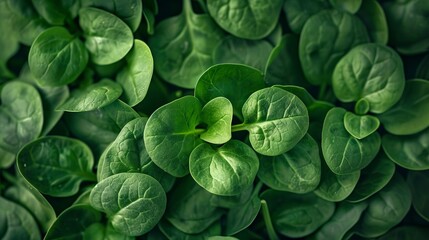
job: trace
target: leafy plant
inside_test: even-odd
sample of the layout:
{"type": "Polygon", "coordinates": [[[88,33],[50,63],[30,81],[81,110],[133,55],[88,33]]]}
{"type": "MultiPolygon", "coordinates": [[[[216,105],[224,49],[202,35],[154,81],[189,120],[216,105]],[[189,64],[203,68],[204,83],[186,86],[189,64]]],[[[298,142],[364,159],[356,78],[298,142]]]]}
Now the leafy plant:
{"type": "Polygon", "coordinates": [[[268,1],[220,0],[216,1],[188,0],[164,2],[153,0],[0,0],[0,122],[0,239],[207,239],[211,240],[258,239],[427,239],[429,223],[428,197],[425,193],[429,183],[429,72],[428,3],[423,0],[274,0],[268,1]]]}

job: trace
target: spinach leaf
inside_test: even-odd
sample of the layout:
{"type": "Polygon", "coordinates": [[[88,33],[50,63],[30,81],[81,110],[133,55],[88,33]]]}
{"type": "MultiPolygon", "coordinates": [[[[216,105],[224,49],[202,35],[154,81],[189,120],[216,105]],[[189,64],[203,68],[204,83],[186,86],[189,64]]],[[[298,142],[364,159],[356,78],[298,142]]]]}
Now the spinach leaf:
{"type": "Polygon", "coordinates": [[[362,4],[363,0],[329,0],[329,1],[333,7],[337,9],[337,10],[349,12],[349,13],[354,14],[359,10],[362,4]]]}
{"type": "Polygon", "coordinates": [[[90,7],[86,7],[79,10],[79,24],[83,31],[85,39],[85,46],[88,50],[91,57],[91,61],[100,65],[106,65],[114,63],[122,59],[129,52],[133,45],[133,34],[129,27],[118,17],[106,11],[90,7]]]}
{"type": "Polygon", "coordinates": [[[424,219],[429,222],[429,203],[427,194],[424,194],[428,185],[429,181],[429,171],[409,171],[407,177],[407,182],[412,194],[412,204],[417,213],[424,219]]]}
{"type": "Polygon", "coordinates": [[[26,209],[15,203],[7,200],[0,196],[0,207],[3,211],[0,211],[0,222],[2,223],[0,226],[0,235],[4,239],[22,239],[37,240],[41,239],[41,235],[36,222],[29,212],[26,209]]]}
{"type": "Polygon", "coordinates": [[[126,55],[125,59],[127,63],[122,70],[121,69],[116,78],[116,81],[122,86],[123,90],[121,98],[123,101],[133,107],[142,101],[145,97],[147,93],[152,76],[154,67],[153,60],[151,52],[149,48],[143,41],[139,40],[134,40],[134,45],[130,52],[126,55]]]}
{"type": "MultiPolygon", "coordinates": [[[[245,189],[237,195],[229,196],[225,196],[213,194],[211,198],[210,199],[210,204],[213,206],[224,208],[232,209],[233,208],[240,207],[244,204],[251,198],[252,194],[254,191],[253,185],[249,185],[249,187],[245,189]]],[[[255,190],[256,192],[256,188],[255,186],[255,190]]]]}
{"type": "Polygon", "coordinates": [[[396,135],[405,135],[414,134],[423,130],[429,126],[429,113],[427,110],[429,106],[429,81],[421,79],[413,79],[406,82],[403,94],[399,102],[386,112],[378,116],[385,129],[389,132],[396,135]]]}
{"type": "Polygon", "coordinates": [[[315,189],[319,184],[321,173],[321,163],[319,155],[319,149],[317,143],[310,135],[306,134],[291,150],[277,156],[272,157],[260,155],[260,167],[258,172],[258,176],[264,184],[275,190],[292,192],[297,193],[306,193],[315,189]]]}
{"type": "Polygon", "coordinates": [[[267,202],[275,229],[281,234],[288,237],[297,238],[305,236],[310,234],[325,223],[333,215],[335,207],[334,203],[323,200],[312,193],[302,194],[297,194],[272,190],[268,190],[261,194],[261,199],[263,199],[267,202]]]}
{"type": "Polygon", "coordinates": [[[331,76],[338,61],[351,49],[355,46],[369,41],[366,29],[362,22],[356,17],[348,13],[334,10],[325,10],[314,15],[306,21],[301,33],[299,45],[299,55],[304,74],[307,80],[314,85],[323,85],[331,83],[331,76]]]}
{"type": "Polygon", "coordinates": [[[205,131],[196,127],[200,124],[201,105],[197,98],[190,96],[186,96],[167,104],[159,108],[149,117],[144,134],[144,140],[148,154],[152,161],[162,169],[175,177],[183,177],[189,173],[189,157],[193,149],[202,142],[198,135],[205,131]]]}
{"type": "Polygon", "coordinates": [[[422,240],[426,239],[429,233],[429,231],[426,227],[420,226],[410,226],[404,225],[406,226],[401,226],[397,227],[392,230],[391,230],[379,238],[381,240],[422,240]]]}
{"type": "Polygon", "coordinates": [[[387,185],[393,176],[395,172],[395,164],[391,161],[385,155],[381,155],[375,159],[365,168],[361,172],[359,180],[356,185],[352,193],[347,197],[347,201],[352,202],[359,202],[364,200],[368,198],[379,191],[387,185]]]}
{"type": "Polygon", "coordinates": [[[264,82],[269,86],[277,84],[292,84],[302,86],[308,85],[308,83],[305,79],[301,67],[299,60],[298,48],[299,38],[297,35],[287,34],[282,36],[280,41],[272,50],[269,57],[265,67],[265,74],[264,82]]]}
{"type": "Polygon", "coordinates": [[[39,84],[43,86],[62,86],[74,82],[87,66],[89,56],[87,51],[81,40],[75,36],[71,35],[67,29],[63,27],[52,27],[42,32],[34,41],[29,52],[28,62],[30,69],[39,84]]]}
{"type": "Polygon", "coordinates": [[[131,240],[135,239],[135,237],[127,236],[123,234],[116,231],[111,224],[103,224],[98,222],[92,224],[86,229],[85,230],[83,234],[83,239],[87,239],[102,240],[106,239],[123,240],[131,240]]]}
{"type": "MultiPolygon", "coordinates": [[[[160,231],[163,233],[166,238],[166,239],[191,240],[206,240],[209,238],[208,237],[217,235],[221,234],[221,225],[218,221],[209,226],[208,228],[201,232],[196,234],[191,234],[181,231],[166,220],[164,220],[160,222],[159,227],[160,231]]],[[[158,240],[159,238],[155,239],[153,240],[158,240]]]]}
{"type": "Polygon", "coordinates": [[[260,39],[267,36],[276,26],[280,13],[283,0],[274,0],[267,2],[261,2],[254,0],[246,1],[248,0],[224,0],[222,1],[207,1],[207,7],[210,14],[219,25],[225,30],[235,36],[246,39],[260,39]]]}
{"type": "Polygon", "coordinates": [[[346,110],[339,108],[332,108],[328,113],[323,124],[322,135],[322,150],[324,158],[331,171],[337,174],[349,174],[360,170],[367,166],[375,157],[380,149],[381,141],[380,135],[376,132],[375,132],[363,139],[357,139],[348,133],[344,126],[344,117],[346,113],[346,110]]]}
{"type": "Polygon", "coordinates": [[[235,63],[244,64],[258,69],[262,71],[265,67],[267,61],[272,47],[270,43],[265,40],[248,40],[230,36],[223,39],[216,47],[213,53],[213,57],[214,63],[235,63]]]}
{"type": "Polygon", "coordinates": [[[146,233],[156,226],[164,213],[166,206],[166,195],[160,183],[152,177],[148,175],[140,173],[119,173],[103,180],[96,185],[91,192],[90,197],[91,205],[96,209],[104,212],[108,215],[114,229],[119,232],[129,236],[138,236],[146,233]]]}
{"type": "Polygon", "coordinates": [[[344,126],[348,133],[354,137],[358,139],[362,139],[367,137],[373,133],[377,130],[380,124],[379,120],[377,117],[369,115],[357,115],[351,112],[346,112],[344,116],[344,126]]]}
{"type": "Polygon", "coordinates": [[[232,131],[248,130],[250,142],[255,151],[261,154],[269,156],[275,156],[283,153],[293,148],[304,136],[308,129],[309,123],[308,112],[303,102],[296,96],[280,88],[273,87],[261,89],[255,92],[247,99],[243,106],[243,113],[244,123],[232,126],[232,131]]]}
{"type": "Polygon", "coordinates": [[[152,162],[147,153],[144,141],[142,141],[144,133],[145,126],[147,122],[147,118],[137,118],[127,123],[121,130],[116,138],[103,153],[98,164],[97,177],[99,181],[116,174],[124,172],[140,172],[151,176],[158,180],[166,192],[173,186],[174,178],[162,170],[152,162]]]}
{"type": "Polygon", "coordinates": [[[207,125],[207,130],[200,135],[200,138],[207,142],[215,144],[221,144],[225,143],[231,139],[231,127],[233,116],[233,107],[231,103],[227,98],[222,97],[218,97],[211,100],[206,104],[204,106],[201,111],[201,122],[207,125]]]}
{"type": "Polygon", "coordinates": [[[251,147],[240,141],[236,140],[232,140],[219,147],[220,148],[213,147],[209,144],[203,143],[197,146],[192,152],[189,159],[189,167],[191,175],[198,184],[211,193],[219,195],[236,195],[242,192],[252,184],[258,171],[259,165],[258,157],[251,147]]]}
{"type": "Polygon", "coordinates": [[[93,156],[89,147],[79,140],[60,136],[46,136],[38,139],[26,145],[17,155],[17,163],[19,171],[24,177],[30,183],[42,193],[52,196],[72,196],[78,192],[81,181],[94,181],[96,176],[92,173],[93,161],[93,156]]]}
{"type": "Polygon", "coordinates": [[[87,112],[71,113],[65,114],[65,119],[68,127],[73,135],[79,138],[90,146],[95,156],[99,156],[110,143],[114,141],[117,135],[125,125],[125,124],[134,119],[139,117],[139,114],[129,106],[119,100],[117,100],[112,103],[102,108],[87,112]]]}
{"type": "Polygon", "coordinates": [[[142,17],[143,9],[142,5],[142,1],[136,0],[113,0],[109,1],[99,0],[84,0],[81,4],[85,7],[93,7],[101,9],[111,13],[118,17],[127,24],[132,31],[136,31],[140,24],[142,17]]]}
{"type": "Polygon", "coordinates": [[[183,9],[180,15],[166,19],[158,24],[155,29],[155,33],[149,41],[149,45],[153,53],[155,64],[155,70],[163,79],[172,84],[185,88],[195,88],[199,76],[208,68],[213,64],[212,55],[213,49],[224,36],[224,32],[219,28],[209,15],[205,14],[195,14],[192,9],[191,0],[183,0],[183,9]]]}
{"type": "Polygon", "coordinates": [[[32,86],[30,84],[18,81],[13,81],[5,84],[1,89],[0,122],[2,129],[0,132],[0,149],[4,152],[9,152],[4,155],[5,159],[8,155],[17,153],[24,145],[31,141],[36,139],[41,133],[43,124],[43,108],[40,96],[36,89],[32,86]]]}
{"type": "Polygon", "coordinates": [[[211,228],[210,226],[214,223],[218,221],[223,213],[223,211],[217,207],[208,204],[212,195],[203,188],[198,185],[190,176],[178,180],[175,186],[169,194],[167,199],[176,199],[169,203],[164,217],[177,229],[187,234],[197,234],[211,228]]]}
{"type": "Polygon", "coordinates": [[[356,226],[354,230],[359,236],[367,237],[377,237],[383,234],[396,225],[403,219],[410,208],[411,204],[411,193],[409,188],[404,179],[397,173],[392,179],[388,185],[370,199],[369,198],[368,207],[363,214],[356,226]]]}
{"type": "Polygon", "coordinates": [[[307,20],[312,16],[323,10],[332,8],[328,0],[285,0],[284,4],[283,9],[286,15],[288,25],[293,32],[297,34],[301,33],[303,27],[307,20]]]}
{"type": "Polygon", "coordinates": [[[10,167],[15,161],[15,154],[7,151],[1,148],[0,149],[0,156],[2,156],[2,158],[0,158],[0,168],[2,168],[6,169],[10,167]]]}
{"type": "Polygon", "coordinates": [[[429,151],[428,147],[429,143],[429,128],[426,129],[416,134],[411,135],[407,136],[398,136],[390,134],[384,135],[382,139],[382,146],[385,152],[390,159],[398,165],[404,168],[412,170],[429,170],[429,151]]]}
{"type": "Polygon", "coordinates": [[[199,79],[195,89],[195,95],[204,105],[214,98],[219,97],[225,97],[232,103],[234,115],[240,119],[242,119],[242,108],[247,98],[254,92],[260,89],[264,88],[263,73],[256,69],[245,65],[233,64],[219,64],[211,67],[205,71],[199,79]]]}
{"type": "Polygon", "coordinates": [[[360,177],[361,171],[358,171],[347,174],[343,174],[339,175],[331,171],[324,161],[322,161],[322,171],[320,183],[314,193],[321,198],[333,202],[338,202],[342,201],[348,197],[352,192],[356,186],[360,177]]]}
{"type": "Polygon", "coordinates": [[[120,85],[108,79],[104,79],[96,83],[81,89],[77,89],[72,91],[68,99],[63,103],[57,107],[57,110],[71,112],[80,112],[91,111],[106,106],[114,101],[118,99],[122,92],[122,89],[120,85]]]}
{"type": "Polygon", "coordinates": [[[64,23],[72,19],[76,16],[78,11],[80,7],[80,1],[76,0],[62,0],[58,1],[52,0],[30,0],[37,11],[49,24],[54,25],[64,25],[64,23]]]}
{"type": "Polygon", "coordinates": [[[367,208],[368,204],[364,202],[353,204],[345,202],[341,202],[337,207],[332,217],[320,228],[317,231],[312,237],[311,239],[326,239],[339,240],[343,239],[346,234],[359,220],[363,211],[367,208]]]}
{"type": "Polygon", "coordinates": [[[371,43],[359,45],[355,47],[351,50],[338,62],[333,73],[332,80],[332,84],[335,95],[338,99],[344,102],[348,102],[357,101],[361,99],[366,99],[369,103],[370,111],[374,113],[383,113],[393,106],[401,98],[405,83],[405,78],[402,61],[399,55],[392,49],[380,44],[371,43]]]}
{"type": "Polygon", "coordinates": [[[363,0],[360,8],[356,14],[362,21],[365,25],[368,31],[369,36],[372,42],[385,45],[387,44],[389,37],[389,32],[388,28],[387,21],[384,11],[379,2],[375,0],[363,0]]]}

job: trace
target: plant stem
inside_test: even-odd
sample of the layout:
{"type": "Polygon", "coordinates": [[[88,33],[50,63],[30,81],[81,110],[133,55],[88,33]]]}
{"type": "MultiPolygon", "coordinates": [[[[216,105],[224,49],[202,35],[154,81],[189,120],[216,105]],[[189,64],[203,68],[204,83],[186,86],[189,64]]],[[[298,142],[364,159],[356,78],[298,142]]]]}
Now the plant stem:
{"type": "Polygon", "coordinates": [[[246,128],[247,125],[243,123],[239,124],[237,124],[232,126],[231,129],[232,132],[242,131],[247,130],[247,126],[246,128]]]}
{"type": "Polygon", "coordinates": [[[264,221],[266,225],[268,236],[270,240],[279,240],[279,238],[276,233],[274,227],[273,227],[269,211],[267,203],[265,200],[261,200],[262,213],[264,221]]]}

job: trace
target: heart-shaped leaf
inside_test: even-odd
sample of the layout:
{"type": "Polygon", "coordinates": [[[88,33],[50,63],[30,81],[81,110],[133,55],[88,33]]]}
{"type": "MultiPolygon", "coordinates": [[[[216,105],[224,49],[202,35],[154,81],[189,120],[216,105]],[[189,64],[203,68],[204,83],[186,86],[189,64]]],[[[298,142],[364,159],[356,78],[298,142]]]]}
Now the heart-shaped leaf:
{"type": "Polygon", "coordinates": [[[227,98],[221,97],[217,97],[208,102],[202,109],[201,114],[201,119],[202,123],[207,124],[207,130],[200,135],[201,139],[214,144],[223,144],[231,139],[231,126],[233,115],[233,107],[231,103],[227,98]]]}
{"type": "Polygon", "coordinates": [[[362,139],[366,137],[375,132],[378,128],[380,124],[380,122],[378,118],[373,116],[367,115],[357,115],[351,112],[346,112],[344,116],[344,126],[347,131],[354,137],[358,139],[362,139]]]}

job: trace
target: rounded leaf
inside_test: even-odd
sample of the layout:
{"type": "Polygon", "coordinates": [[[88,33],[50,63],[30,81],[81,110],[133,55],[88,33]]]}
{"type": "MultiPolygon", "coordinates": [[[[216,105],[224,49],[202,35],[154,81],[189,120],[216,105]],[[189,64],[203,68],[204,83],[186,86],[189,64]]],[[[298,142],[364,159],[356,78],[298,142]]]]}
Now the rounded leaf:
{"type": "Polygon", "coordinates": [[[354,137],[358,139],[362,139],[366,137],[375,132],[378,128],[380,124],[379,119],[373,116],[369,115],[357,115],[351,112],[346,112],[344,116],[344,126],[348,133],[349,133],[354,137]]]}
{"type": "Polygon", "coordinates": [[[29,182],[42,193],[52,196],[62,197],[63,196],[71,196],[78,193],[80,182],[90,180],[95,180],[95,176],[92,172],[93,162],[93,158],[91,150],[82,142],[78,140],[66,137],[54,136],[47,136],[36,140],[26,145],[17,155],[17,161],[18,169],[28,182],[29,182]]]}
{"type": "Polygon", "coordinates": [[[247,145],[237,140],[231,140],[219,148],[215,148],[206,143],[201,144],[194,149],[191,154],[189,163],[190,167],[190,172],[192,176],[198,184],[211,193],[219,195],[236,195],[242,192],[252,184],[256,176],[259,166],[259,161],[255,152],[247,145]]]}
{"type": "Polygon", "coordinates": [[[91,192],[90,197],[91,204],[94,208],[107,214],[115,230],[129,236],[137,236],[145,234],[155,227],[160,220],[166,208],[166,195],[160,183],[152,177],[148,175],[140,173],[119,173],[103,180],[96,185],[91,192]]]}
{"type": "Polygon", "coordinates": [[[30,49],[28,61],[31,72],[41,86],[62,86],[74,82],[87,66],[88,60],[88,53],[80,39],[70,34],[66,28],[60,27],[52,27],[41,33],[34,41],[30,49]]]}
{"type": "Polygon", "coordinates": [[[380,4],[377,0],[363,0],[360,8],[358,12],[356,13],[365,25],[368,31],[369,36],[372,41],[373,42],[385,45],[387,44],[389,37],[389,31],[386,16],[383,9],[380,4]]]}
{"type": "Polygon", "coordinates": [[[106,65],[114,63],[122,59],[129,52],[133,45],[133,35],[129,26],[116,16],[110,13],[100,9],[89,7],[79,9],[79,24],[83,31],[85,39],[85,46],[88,50],[91,57],[91,61],[100,65],[106,65]]]}
{"type": "Polygon", "coordinates": [[[223,144],[231,139],[231,125],[233,117],[233,107],[231,103],[227,98],[221,97],[217,97],[208,102],[202,109],[201,114],[201,122],[207,125],[207,130],[199,136],[205,141],[214,144],[223,144]]]}
{"type": "Polygon", "coordinates": [[[429,183],[429,171],[409,171],[407,177],[407,182],[410,188],[412,195],[412,202],[413,206],[416,211],[421,217],[427,221],[429,221],[429,198],[427,194],[423,194],[427,191],[427,187],[429,183]]]}

